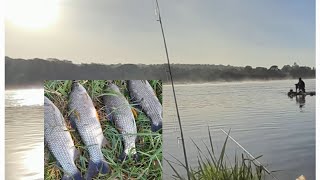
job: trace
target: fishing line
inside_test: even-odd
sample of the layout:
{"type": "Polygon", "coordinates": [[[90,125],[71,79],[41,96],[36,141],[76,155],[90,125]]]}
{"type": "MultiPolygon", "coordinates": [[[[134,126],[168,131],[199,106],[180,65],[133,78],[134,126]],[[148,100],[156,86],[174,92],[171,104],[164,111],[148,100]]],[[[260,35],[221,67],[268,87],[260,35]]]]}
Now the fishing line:
{"type": "MultiPolygon", "coordinates": [[[[170,114],[166,113],[169,114],[167,116],[172,119],[173,119],[174,124],[175,123],[179,123],[177,119],[176,120],[176,116],[171,113],[170,114]]],[[[168,69],[165,67],[164,66],[165,73],[166,71],[166,76],[167,82],[170,82],[169,77],[168,69]]],[[[175,127],[174,129],[174,133],[175,132],[179,131],[177,127],[175,127]]],[[[179,141],[178,139],[178,143],[179,145],[179,141]]],[[[177,138],[179,138],[178,136],[177,138]]]]}
{"type": "Polygon", "coordinates": [[[156,1],[156,15],[158,15],[158,20],[160,24],[162,35],[163,38],[165,51],[168,65],[168,68],[170,76],[173,93],[174,98],[175,102],[176,110],[179,124],[181,136],[181,139],[183,147],[184,156],[187,173],[188,180],[190,180],[189,168],[187,158],[185,145],[183,133],[180,116],[177,101],[174,86],[172,74],[169,57],[166,42],[163,27],[161,17],[160,10],[158,2],[158,0],[154,0],[156,1]]]}
{"type": "MultiPolygon", "coordinates": [[[[169,117],[174,120],[172,121],[175,123],[179,123],[176,117],[173,113],[173,112],[169,114],[169,117]]],[[[167,82],[170,82],[169,77],[170,76],[168,72],[168,70],[165,66],[164,69],[166,73],[167,82]]],[[[174,127],[174,132],[176,132],[180,130],[176,127],[175,129],[174,127]]],[[[179,140],[178,143],[179,145],[179,140]]]]}
{"type": "MultiPolygon", "coordinates": [[[[163,69],[164,69],[167,82],[170,82],[169,78],[170,76],[169,71],[167,67],[163,67],[163,69]]],[[[174,121],[176,124],[176,122],[179,123],[177,119],[175,118],[177,117],[172,114],[170,114],[170,119],[171,117],[174,121]]],[[[155,10],[155,15],[158,16],[156,7],[155,10]]],[[[174,130],[176,133],[178,131],[176,127],[174,130]]],[[[178,140],[178,145],[179,143],[179,138],[178,140]]],[[[158,18],[157,21],[159,21],[158,18]]]]}
{"type": "Polygon", "coordinates": [[[230,135],[225,131],[224,130],[220,128],[220,130],[224,133],[234,142],[243,150],[254,160],[261,166],[265,169],[265,171],[275,179],[280,180],[277,178],[264,166],[249,152],[238,142],[230,135]]]}

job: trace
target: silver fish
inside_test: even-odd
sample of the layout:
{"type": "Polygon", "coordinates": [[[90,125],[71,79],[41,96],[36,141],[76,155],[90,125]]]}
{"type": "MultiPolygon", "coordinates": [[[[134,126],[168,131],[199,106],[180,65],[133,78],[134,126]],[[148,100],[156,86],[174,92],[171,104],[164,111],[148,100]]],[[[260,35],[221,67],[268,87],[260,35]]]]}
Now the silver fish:
{"type": "Polygon", "coordinates": [[[109,172],[109,168],[108,164],[105,160],[103,155],[101,151],[101,147],[106,145],[109,143],[104,136],[101,127],[96,110],[90,97],[87,93],[86,89],[77,81],[73,81],[72,85],[72,89],[70,94],[69,101],[70,119],[72,127],[78,131],[89,153],[90,158],[88,168],[86,175],[86,179],[91,179],[99,173],[103,174],[107,174],[109,172]]]}
{"type": "Polygon", "coordinates": [[[159,101],[153,89],[147,80],[128,80],[127,86],[131,97],[134,102],[139,104],[139,105],[144,113],[148,116],[151,121],[151,129],[153,132],[157,131],[162,128],[162,106],[159,101]]]}
{"type": "Polygon", "coordinates": [[[103,98],[108,118],[109,119],[114,122],[119,132],[122,134],[124,146],[124,149],[122,153],[119,158],[121,161],[125,160],[128,156],[129,153],[132,153],[135,160],[138,161],[138,156],[135,147],[135,142],[137,138],[137,130],[134,116],[131,110],[131,108],[128,102],[124,96],[121,93],[118,87],[114,84],[108,84],[107,87],[107,91],[110,93],[102,97],[103,98]]]}
{"type": "Polygon", "coordinates": [[[45,142],[48,146],[49,149],[52,153],[62,168],[65,173],[62,179],[65,180],[73,179],[78,180],[82,180],[81,174],[74,162],[79,155],[79,151],[75,148],[74,143],[68,130],[64,119],[61,113],[57,107],[46,97],[44,97],[44,132],[45,142]]]}

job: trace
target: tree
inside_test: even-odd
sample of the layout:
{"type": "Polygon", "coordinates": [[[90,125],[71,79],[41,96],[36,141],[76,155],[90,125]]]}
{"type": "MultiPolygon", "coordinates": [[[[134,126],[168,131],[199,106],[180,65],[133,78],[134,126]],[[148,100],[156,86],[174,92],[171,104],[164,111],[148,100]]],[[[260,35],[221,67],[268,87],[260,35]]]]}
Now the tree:
{"type": "Polygon", "coordinates": [[[247,65],[247,67],[246,65],[244,69],[247,71],[251,71],[253,68],[252,67],[247,65]]]}
{"type": "Polygon", "coordinates": [[[290,72],[292,69],[293,68],[289,65],[284,65],[281,70],[284,72],[290,72]]]}
{"type": "Polygon", "coordinates": [[[269,70],[274,71],[279,71],[279,69],[277,65],[274,65],[270,67],[269,70]]]}

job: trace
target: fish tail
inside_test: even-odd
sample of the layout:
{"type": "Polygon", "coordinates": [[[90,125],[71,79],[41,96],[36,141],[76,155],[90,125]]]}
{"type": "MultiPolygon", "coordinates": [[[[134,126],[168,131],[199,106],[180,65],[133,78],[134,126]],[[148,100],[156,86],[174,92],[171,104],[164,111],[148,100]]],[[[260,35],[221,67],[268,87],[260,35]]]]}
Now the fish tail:
{"type": "Polygon", "coordinates": [[[73,178],[69,176],[65,175],[64,175],[61,180],[73,180],[73,178]]]}
{"type": "Polygon", "coordinates": [[[80,172],[78,172],[73,176],[73,180],[84,180],[80,172]]]}
{"type": "Polygon", "coordinates": [[[152,133],[153,132],[155,132],[161,129],[162,129],[162,123],[161,122],[157,124],[152,123],[151,126],[152,133]]]}
{"type": "Polygon", "coordinates": [[[128,159],[128,155],[123,151],[119,157],[118,159],[122,162],[128,159]]]}
{"type": "Polygon", "coordinates": [[[109,171],[109,166],[107,162],[103,160],[101,160],[98,165],[98,168],[101,174],[107,174],[109,171]]]}
{"type": "Polygon", "coordinates": [[[81,174],[79,170],[77,173],[71,176],[69,176],[65,174],[62,178],[62,180],[84,180],[84,179],[81,174]]]}
{"type": "MultiPolygon", "coordinates": [[[[119,160],[122,162],[128,159],[128,155],[123,151],[121,155],[119,156],[119,160]]],[[[138,154],[136,152],[134,155],[133,153],[133,157],[132,155],[134,161],[137,162],[138,162],[140,158],[138,154]]]]}
{"type": "Polygon", "coordinates": [[[109,166],[106,161],[102,160],[98,163],[94,163],[91,159],[89,162],[88,170],[87,172],[86,179],[91,179],[96,176],[100,172],[102,174],[107,174],[109,171],[109,166]]]}
{"type": "Polygon", "coordinates": [[[136,153],[133,155],[133,160],[134,158],[135,162],[138,162],[140,159],[140,155],[139,157],[138,153],[136,153]]]}

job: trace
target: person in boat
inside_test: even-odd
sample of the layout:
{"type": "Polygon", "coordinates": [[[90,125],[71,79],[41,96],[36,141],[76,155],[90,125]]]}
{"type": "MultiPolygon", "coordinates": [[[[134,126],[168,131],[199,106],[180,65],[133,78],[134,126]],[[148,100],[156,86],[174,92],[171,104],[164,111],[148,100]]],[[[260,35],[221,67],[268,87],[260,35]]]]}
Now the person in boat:
{"type": "Polygon", "coordinates": [[[296,85],[295,83],[296,87],[296,93],[298,88],[299,90],[300,91],[305,92],[305,84],[303,80],[302,80],[300,76],[299,81],[296,85]]]}
{"type": "Polygon", "coordinates": [[[293,88],[292,90],[291,88],[287,95],[292,98],[296,93],[297,92],[293,92],[293,88]]]}

